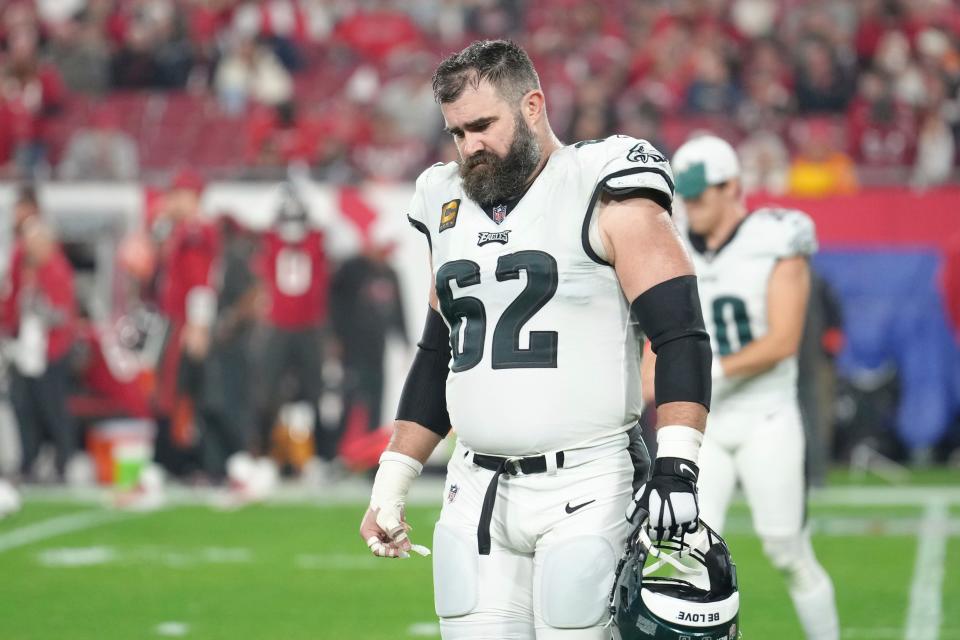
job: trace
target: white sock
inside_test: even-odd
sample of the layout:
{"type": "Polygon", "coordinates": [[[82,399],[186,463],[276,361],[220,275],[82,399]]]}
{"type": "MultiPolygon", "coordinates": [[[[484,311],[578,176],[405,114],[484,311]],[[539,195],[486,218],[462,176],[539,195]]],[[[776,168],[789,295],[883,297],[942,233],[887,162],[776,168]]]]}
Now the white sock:
{"type": "Polygon", "coordinates": [[[840,636],[838,617],[833,586],[830,577],[812,555],[804,561],[807,566],[802,570],[807,574],[802,585],[790,579],[789,592],[799,619],[808,640],[838,640],[840,636]]]}
{"type": "Polygon", "coordinates": [[[839,640],[839,623],[833,586],[830,577],[816,559],[811,543],[809,531],[805,530],[791,536],[768,536],[763,539],[764,551],[775,567],[783,573],[787,583],[787,588],[806,636],[807,640],[839,640]]]}

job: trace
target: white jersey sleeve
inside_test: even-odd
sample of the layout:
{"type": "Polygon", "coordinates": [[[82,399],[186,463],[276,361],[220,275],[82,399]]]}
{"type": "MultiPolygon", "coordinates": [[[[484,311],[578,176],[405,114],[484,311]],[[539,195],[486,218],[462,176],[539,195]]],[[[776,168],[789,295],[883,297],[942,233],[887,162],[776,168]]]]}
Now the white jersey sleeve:
{"type": "Polygon", "coordinates": [[[666,210],[671,212],[674,190],[674,185],[671,167],[665,156],[658,151],[649,142],[624,135],[615,135],[605,139],[589,140],[574,144],[581,167],[583,183],[581,187],[592,196],[584,226],[584,249],[593,260],[602,264],[607,264],[607,257],[600,238],[596,206],[603,191],[616,195],[626,195],[636,191],[642,191],[666,210]]]}
{"type": "Polygon", "coordinates": [[[818,247],[814,221],[806,214],[798,210],[775,208],[762,208],[751,214],[759,235],[774,254],[775,258],[782,259],[800,256],[808,257],[816,253],[818,247]]]}
{"type": "Polygon", "coordinates": [[[602,140],[589,140],[573,145],[580,148],[579,156],[586,170],[585,174],[592,178],[596,186],[615,194],[625,194],[638,189],[650,189],[662,195],[664,203],[669,204],[673,201],[674,184],[671,167],[665,156],[647,141],[623,135],[615,135],[602,140]]]}
{"type": "Polygon", "coordinates": [[[433,245],[430,229],[431,225],[426,203],[427,199],[427,193],[431,183],[435,181],[438,167],[443,167],[443,163],[437,163],[423,171],[418,177],[415,184],[415,192],[406,213],[408,220],[413,227],[425,235],[429,245],[433,245]]]}

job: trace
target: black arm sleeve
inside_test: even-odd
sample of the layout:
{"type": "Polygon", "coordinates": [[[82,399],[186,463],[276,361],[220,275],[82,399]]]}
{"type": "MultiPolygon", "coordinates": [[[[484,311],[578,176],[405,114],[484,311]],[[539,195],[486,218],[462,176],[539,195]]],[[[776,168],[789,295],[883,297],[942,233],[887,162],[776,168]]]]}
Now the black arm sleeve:
{"type": "Polygon", "coordinates": [[[415,356],[404,385],[395,419],[413,422],[421,425],[443,437],[450,431],[451,427],[446,404],[445,387],[451,356],[451,351],[448,328],[439,312],[430,307],[428,313],[422,336],[415,356]]]}
{"type": "Polygon", "coordinates": [[[652,349],[657,356],[655,375],[655,387],[656,405],[678,401],[695,402],[701,404],[709,410],[711,393],[711,375],[712,355],[708,334],[705,329],[695,275],[675,277],[648,289],[632,303],[631,309],[642,330],[650,340],[652,349]]]}

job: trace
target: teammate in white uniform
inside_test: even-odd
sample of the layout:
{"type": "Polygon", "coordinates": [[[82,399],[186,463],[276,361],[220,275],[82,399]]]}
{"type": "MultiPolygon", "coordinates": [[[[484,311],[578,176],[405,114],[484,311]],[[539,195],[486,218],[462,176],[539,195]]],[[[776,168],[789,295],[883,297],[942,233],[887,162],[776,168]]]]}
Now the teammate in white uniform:
{"type": "Polygon", "coordinates": [[[682,198],[690,227],[683,234],[697,271],[700,297],[713,351],[713,392],[711,414],[699,456],[701,513],[705,522],[721,532],[734,488],[739,480],[750,506],[754,525],[769,559],[786,577],[789,591],[808,639],[828,640],[840,637],[832,581],[815,558],[805,521],[804,439],[797,398],[797,356],[809,291],[809,258],[818,248],[813,221],[801,211],[763,208],[747,215],[739,179],[739,161],[730,144],[714,136],[700,136],[682,145],[673,160],[677,191],[682,198]]]}
{"type": "Polygon", "coordinates": [[[696,460],[710,394],[710,353],[691,264],[669,215],[674,186],[668,163],[649,143],[622,135],[563,147],[550,129],[537,74],[525,53],[511,42],[478,42],[442,62],[434,78],[435,93],[461,162],[431,167],[420,176],[408,215],[412,224],[426,235],[431,251],[431,306],[423,336],[403,392],[393,438],[382,458],[360,534],[376,556],[405,556],[413,549],[402,514],[407,492],[424,461],[452,425],[459,441],[448,468],[443,509],[434,534],[435,603],[444,639],[598,639],[608,637],[606,601],[625,538],[641,512],[650,512],[650,530],[658,537],[697,527],[696,460]],[[660,398],[659,455],[647,481],[647,458],[630,445],[640,411],[639,343],[631,313],[659,351],[666,379],[660,398]]]}

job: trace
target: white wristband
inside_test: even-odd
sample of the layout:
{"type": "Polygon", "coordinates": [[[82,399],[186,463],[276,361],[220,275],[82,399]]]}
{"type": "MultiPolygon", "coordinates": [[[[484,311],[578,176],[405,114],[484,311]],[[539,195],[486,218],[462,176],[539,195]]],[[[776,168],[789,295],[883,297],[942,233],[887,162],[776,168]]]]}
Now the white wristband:
{"type": "Polygon", "coordinates": [[[422,463],[411,457],[401,453],[386,450],[380,457],[380,465],[376,474],[371,494],[370,507],[379,508],[390,507],[399,508],[404,505],[411,485],[415,478],[420,475],[423,467],[422,463]]]}
{"type": "Polygon", "coordinates": [[[726,377],[721,361],[721,356],[714,356],[712,361],[711,376],[714,381],[723,381],[726,377]]]}
{"type": "Polygon", "coordinates": [[[696,463],[703,437],[703,433],[697,429],[688,426],[678,425],[667,425],[657,429],[657,458],[672,457],[681,458],[696,463]]]}

